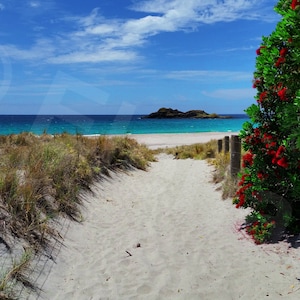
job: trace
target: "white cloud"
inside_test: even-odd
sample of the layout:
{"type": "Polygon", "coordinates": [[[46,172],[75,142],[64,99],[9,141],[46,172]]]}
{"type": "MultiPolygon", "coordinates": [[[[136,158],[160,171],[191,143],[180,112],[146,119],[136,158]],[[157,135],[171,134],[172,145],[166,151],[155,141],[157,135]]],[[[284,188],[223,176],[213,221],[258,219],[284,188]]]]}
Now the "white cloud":
{"type": "Polygon", "coordinates": [[[62,63],[92,63],[107,62],[111,61],[116,62],[120,62],[136,60],[139,58],[134,52],[118,50],[120,51],[113,51],[99,50],[98,52],[94,51],[88,53],[85,51],[69,53],[64,55],[60,55],[53,57],[48,60],[51,63],[59,64],[62,63]]]}
{"type": "Polygon", "coordinates": [[[55,46],[53,46],[51,41],[45,39],[41,39],[36,41],[36,42],[31,48],[27,49],[20,49],[17,47],[13,45],[6,45],[0,46],[0,51],[6,56],[8,56],[12,58],[23,60],[31,60],[35,61],[43,59],[52,55],[56,51],[55,46]]]}
{"type": "Polygon", "coordinates": [[[70,18],[72,21],[72,19],[76,20],[84,27],[93,26],[99,22],[99,8],[94,8],[96,9],[93,9],[90,15],[84,17],[80,17],[70,18]]]}
{"type": "Polygon", "coordinates": [[[29,6],[35,8],[40,7],[41,3],[40,5],[40,2],[36,1],[30,1],[28,4],[29,6]]]}
{"type": "Polygon", "coordinates": [[[114,32],[116,29],[116,27],[112,25],[108,24],[98,24],[100,25],[93,26],[86,29],[86,33],[88,34],[101,35],[108,35],[114,33],[114,32]]]}
{"type": "MultiPolygon", "coordinates": [[[[66,18],[62,21],[74,24],[78,28],[70,32],[61,32],[57,35],[48,39],[48,43],[49,49],[38,42],[29,49],[19,49],[15,46],[8,46],[12,49],[11,56],[16,59],[33,59],[37,57],[44,57],[46,61],[53,63],[103,62],[112,61],[134,61],[139,58],[138,47],[144,46],[147,42],[149,37],[164,32],[173,32],[178,31],[193,30],[204,23],[208,24],[218,22],[226,22],[241,19],[261,19],[260,10],[267,0],[171,0],[146,0],[138,3],[131,9],[143,12],[148,15],[135,19],[106,19],[100,14],[100,10],[96,8],[87,16],[66,18]]],[[[27,3],[32,7],[36,7],[40,6],[40,1],[31,1],[27,3]]],[[[174,73],[172,76],[180,76],[185,74],[174,73]]]]}
{"type": "Polygon", "coordinates": [[[194,21],[204,23],[211,23],[223,21],[226,22],[238,19],[260,19],[262,10],[266,5],[267,0],[222,0],[224,1],[216,0],[184,0],[186,1],[178,0],[147,0],[137,3],[132,9],[143,12],[160,14],[175,21],[176,19],[194,21]]]}
{"type": "Polygon", "coordinates": [[[132,9],[149,14],[144,17],[136,19],[120,20],[107,20],[100,16],[98,9],[94,9],[90,15],[76,21],[81,25],[81,30],[73,34],[88,39],[98,37],[98,40],[93,40],[101,43],[106,49],[120,49],[129,47],[133,48],[144,45],[147,41],[148,37],[164,32],[171,32],[188,30],[192,30],[204,23],[226,22],[241,19],[261,19],[260,12],[266,1],[250,0],[213,0],[188,0],[184,1],[180,0],[152,0],[136,4],[132,9]],[[159,15],[152,15],[154,13],[159,15]]]}

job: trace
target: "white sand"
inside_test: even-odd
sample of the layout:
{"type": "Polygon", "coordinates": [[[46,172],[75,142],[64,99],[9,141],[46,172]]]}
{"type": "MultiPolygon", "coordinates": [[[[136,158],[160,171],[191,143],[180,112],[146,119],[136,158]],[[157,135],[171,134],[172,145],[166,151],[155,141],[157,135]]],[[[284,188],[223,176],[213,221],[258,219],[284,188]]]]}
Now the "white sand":
{"type": "Polygon", "coordinates": [[[113,174],[112,178],[95,183],[93,190],[95,195],[87,194],[83,212],[84,220],[82,224],[71,223],[62,248],[43,288],[40,299],[59,300],[76,299],[80,300],[101,299],[117,300],[122,299],[185,299],[189,300],[234,299],[300,299],[300,256],[299,249],[289,248],[289,244],[282,242],[278,244],[257,246],[242,232],[237,230],[244,219],[247,211],[235,209],[230,200],[221,200],[221,196],[215,185],[210,182],[213,170],[205,161],[183,160],[175,160],[169,156],[160,154],[158,161],[152,164],[148,172],[140,171],[113,174]]]}
{"type": "Polygon", "coordinates": [[[202,133],[193,133],[171,134],[131,134],[126,136],[136,139],[139,143],[147,145],[151,149],[180,146],[181,145],[189,145],[197,143],[203,143],[211,141],[209,140],[214,140],[223,139],[225,136],[238,135],[238,132],[206,132],[202,133]]]}

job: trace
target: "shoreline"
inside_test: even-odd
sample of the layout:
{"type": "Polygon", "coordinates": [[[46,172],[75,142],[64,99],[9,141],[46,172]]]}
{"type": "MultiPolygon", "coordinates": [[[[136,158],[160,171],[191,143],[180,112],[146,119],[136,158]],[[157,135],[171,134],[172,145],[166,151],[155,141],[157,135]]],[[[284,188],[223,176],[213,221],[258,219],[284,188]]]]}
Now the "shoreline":
{"type": "MultiPolygon", "coordinates": [[[[107,135],[110,137],[114,137],[118,136],[123,137],[127,136],[128,137],[136,140],[138,143],[146,145],[148,148],[154,150],[160,148],[165,148],[170,147],[170,148],[178,146],[189,145],[200,143],[205,143],[214,140],[222,139],[226,136],[237,135],[240,133],[238,132],[203,132],[199,133],[174,133],[144,134],[125,134],[107,135]]],[[[87,137],[97,137],[102,135],[87,135],[87,137]]]]}

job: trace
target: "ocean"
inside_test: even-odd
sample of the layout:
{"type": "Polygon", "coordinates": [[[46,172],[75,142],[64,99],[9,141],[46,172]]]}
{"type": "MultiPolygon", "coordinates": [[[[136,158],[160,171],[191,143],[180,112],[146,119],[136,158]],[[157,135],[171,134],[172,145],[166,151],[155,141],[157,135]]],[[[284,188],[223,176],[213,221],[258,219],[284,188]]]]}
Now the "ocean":
{"type": "Polygon", "coordinates": [[[0,115],[0,135],[17,134],[23,132],[31,132],[38,135],[43,133],[54,134],[68,133],[72,134],[93,135],[99,134],[103,135],[126,134],[149,134],[172,133],[188,133],[211,132],[236,132],[241,130],[243,123],[249,119],[247,115],[243,114],[226,115],[233,117],[229,119],[143,119],[143,115],[51,115],[0,115]]]}

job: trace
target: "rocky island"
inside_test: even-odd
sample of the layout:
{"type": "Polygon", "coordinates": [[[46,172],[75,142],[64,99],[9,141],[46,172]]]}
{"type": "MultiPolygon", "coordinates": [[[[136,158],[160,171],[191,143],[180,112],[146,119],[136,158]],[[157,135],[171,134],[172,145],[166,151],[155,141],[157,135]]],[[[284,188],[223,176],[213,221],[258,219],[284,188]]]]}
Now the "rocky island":
{"type": "Polygon", "coordinates": [[[156,112],[154,112],[148,115],[143,117],[144,118],[160,119],[169,118],[176,118],[180,119],[185,118],[197,118],[201,119],[208,118],[214,119],[212,118],[232,118],[229,116],[221,116],[215,113],[210,114],[202,110],[191,110],[186,112],[182,112],[176,109],[166,108],[161,108],[156,112]]]}

